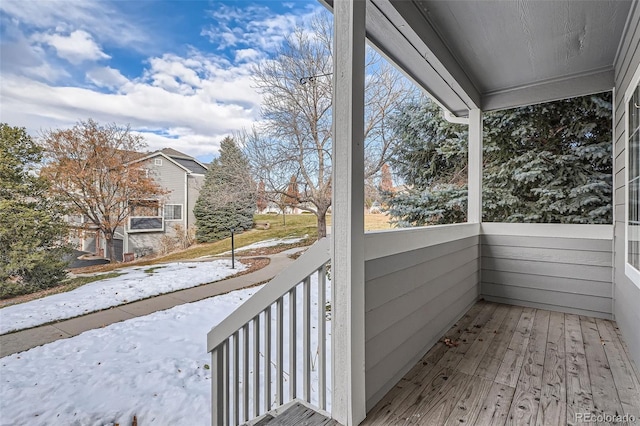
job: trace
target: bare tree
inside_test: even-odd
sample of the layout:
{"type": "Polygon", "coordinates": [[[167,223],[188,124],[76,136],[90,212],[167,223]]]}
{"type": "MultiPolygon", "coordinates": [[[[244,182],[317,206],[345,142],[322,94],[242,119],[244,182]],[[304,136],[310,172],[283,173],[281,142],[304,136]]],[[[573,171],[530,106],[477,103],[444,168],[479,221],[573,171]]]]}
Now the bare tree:
{"type": "Polygon", "coordinates": [[[52,191],[70,206],[71,210],[88,218],[102,233],[106,239],[108,255],[111,260],[115,261],[114,235],[118,227],[122,226],[129,213],[131,203],[156,200],[165,193],[151,176],[146,173],[144,163],[136,161],[143,156],[140,151],[146,146],[142,137],[131,133],[129,127],[122,127],[115,124],[101,125],[91,119],[79,122],[71,129],[46,131],[42,137],[45,153],[46,164],[41,174],[52,182],[52,191]]]}
{"type": "MultiPolygon", "coordinates": [[[[269,193],[276,197],[286,195],[290,176],[296,176],[299,188],[297,207],[314,213],[318,220],[317,230],[319,238],[326,235],[326,214],[331,204],[332,82],[332,25],[326,14],[318,14],[313,18],[309,28],[299,27],[287,38],[273,59],[255,65],[253,69],[255,84],[263,96],[262,114],[264,119],[262,124],[238,136],[242,141],[255,174],[265,182],[269,193]]],[[[366,162],[364,179],[377,173],[385,162],[393,141],[392,130],[389,122],[390,114],[411,94],[408,82],[376,53],[368,48],[365,105],[365,144],[366,162]]]]}

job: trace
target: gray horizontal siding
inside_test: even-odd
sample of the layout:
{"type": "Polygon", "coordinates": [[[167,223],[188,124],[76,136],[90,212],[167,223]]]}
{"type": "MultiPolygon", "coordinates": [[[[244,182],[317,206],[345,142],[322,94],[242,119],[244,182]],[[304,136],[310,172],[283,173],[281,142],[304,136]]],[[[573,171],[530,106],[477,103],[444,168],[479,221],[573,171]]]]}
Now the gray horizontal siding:
{"type": "Polygon", "coordinates": [[[626,138],[625,125],[626,117],[624,97],[631,83],[633,76],[640,64],[640,7],[637,1],[631,5],[630,16],[617,57],[615,65],[615,114],[614,121],[616,125],[615,155],[622,160],[615,162],[615,196],[616,208],[614,212],[614,219],[616,223],[614,240],[615,246],[615,259],[614,316],[632,355],[637,365],[640,365],[640,333],[638,326],[640,322],[640,288],[634,284],[625,272],[626,252],[625,227],[626,215],[624,206],[626,202],[625,159],[628,154],[625,150],[626,138]]]}
{"type": "Polygon", "coordinates": [[[481,238],[482,296],[493,301],[607,318],[612,317],[612,241],[599,239],[539,237],[498,235],[483,235],[481,238]]]}
{"type": "Polygon", "coordinates": [[[475,236],[367,261],[365,267],[365,349],[366,389],[367,409],[373,407],[441,336],[455,321],[461,317],[478,298],[479,290],[479,238],[475,236]]]}

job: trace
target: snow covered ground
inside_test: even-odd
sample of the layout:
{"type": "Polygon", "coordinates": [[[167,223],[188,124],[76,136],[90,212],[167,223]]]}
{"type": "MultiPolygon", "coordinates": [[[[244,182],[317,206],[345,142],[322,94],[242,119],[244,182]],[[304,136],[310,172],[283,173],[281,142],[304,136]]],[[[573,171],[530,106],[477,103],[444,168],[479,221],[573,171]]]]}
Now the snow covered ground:
{"type": "Polygon", "coordinates": [[[119,270],[123,275],[87,284],[72,291],[49,296],[21,304],[0,308],[0,334],[32,327],[54,321],[73,317],[161,294],[192,287],[222,279],[246,269],[246,265],[236,262],[236,269],[231,269],[231,261],[225,259],[206,262],[185,262],[126,268],[119,270]]]}
{"type": "MultiPolygon", "coordinates": [[[[302,241],[306,239],[308,235],[303,236],[305,237],[295,237],[265,240],[258,242],[239,248],[235,250],[236,253],[244,251],[252,250],[260,248],[273,247],[280,245],[294,244],[302,241]]],[[[231,253],[231,251],[228,251],[220,254],[227,255],[231,253]]],[[[210,256],[202,256],[205,257],[212,257],[210,256]]]]}
{"type": "MultiPolygon", "coordinates": [[[[249,288],[118,323],[0,359],[0,425],[97,425],[130,424],[135,413],[141,425],[206,425],[210,423],[211,370],[204,367],[212,362],[206,350],[206,334],[213,325],[217,324],[259,288],[249,288]]],[[[312,308],[312,324],[317,324],[318,311],[312,308]]],[[[317,377],[313,377],[311,386],[317,388],[317,377]]],[[[317,347],[317,338],[312,338],[312,348],[317,347]]],[[[317,295],[317,289],[312,295],[312,307],[317,295]]],[[[330,342],[330,320],[326,326],[330,342]]],[[[297,342],[301,345],[302,339],[298,330],[297,342]]]]}

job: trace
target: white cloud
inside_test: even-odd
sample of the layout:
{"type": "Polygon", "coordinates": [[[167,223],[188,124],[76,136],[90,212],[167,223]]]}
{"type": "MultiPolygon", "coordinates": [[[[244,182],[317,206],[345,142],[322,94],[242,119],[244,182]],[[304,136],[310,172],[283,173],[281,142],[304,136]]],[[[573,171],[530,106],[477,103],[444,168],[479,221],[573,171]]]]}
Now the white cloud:
{"type": "Polygon", "coordinates": [[[254,61],[265,56],[263,53],[255,49],[251,48],[246,49],[240,49],[236,50],[235,55],[235,59],[236,63],[250,61],[254,61]]]}
{"type": "Polygon", "coordinates": [[[305,21],[319,6],[310,6],[300,17],[300,9],[287,11],[286,16],[276,16],[265,4],[237,7],[214,3],[217,25],[206,30],[208,37],[219,41],[221,46],[234,46],[235,49],[219,54],[208,54],[188,46],[185,53],[158,53],[157,40],[147,35],[141,22],[116,10],[119,4],[92,0],[64,1],[26,1],[2,0],[0,6],[4,33],[1,41],[0,114],[5,122],[26,128],[34,136],[44,129],[70,127],[79,120],[90,118],[106,123],[130,124],[133,130],[145,136],[151,150],[171,146],[189,154],[209,158],[218,151],[220,141],[226,136],[256,123],[260,118],[261,97],[254,88],[251,72],[251,64],[264,60],[294,26],[305,21]],[[145,53],[144,69],[132,76],[131,72],[140,62],[125,70],[116,68],[118,47],[145,53]],[[108,59],[107,53],[115,55],[108,67],[93,62],[108,59]],[[79,65],[70,67],[66,61],[79,65]]]}
{"type": "Polygon", "coordinates": [[[3,0],[0,4],[0,10],[22,24],[41,29],[53,29],[57,32],[69,32],[80,29],[99,36],[101,40],[107,40],[114,44],[140,50],[144,49],[148,44],[150,40],[135,20],[130,20],[115,9],[108,3],[103,1],[91,0],[72,1],[64,0],[30,1],[18,0],[3,0]]]}
{"type": "Polygon", "coordinates": [[[119,70],[109,67],[97,67],[88,71],[86,75],[87,79],[97,86],[110,89],[117,89],[123,86],[129,82],[127,78],[121,74],[119,70]]]}
{"type": "Polygon", "coordinates": [[[144,135],[152,150],[170,146],[193,155],[210,156],[219,149],[219,142],[224,136],[252,125],[259,118],[260,95],[253,89],[248,65],[232,66],[225,62],[194,51],[186,58],[171,54],[149,59],[149,68],[141,78],[129,80],[117,70],[107,67],[96,67],[87,72],[86,79],[99,87],[109,89],[113,93],[102,93],[88,88],[57,86],[31,79],[23,75],[9,74],[3,77],[0,87],[0,91],[3,101],[0,105],[0,113],[4,120],[14,125],[25,126],[33,135],[42,129],[54,127],[66,127],[81,119],[90,117],[102,122],[116,122],[120,124],[130,124],[132,128],[144,135]]]}
{"type": "Polygon", "coordinates": [[[94,40],[90,34],[82,30],[75,30],[68,35],[54,34],[44,34],[34,35],[34,39],[41,41],[55,48],[57,55],[75,65],[77,65],[85,61],[97,61],[103,59],[110,59],[109,55],[105,54],[94,40]]]}
{"type": "Polygon", "coordinates": [[[219,50],[224,50],[232,46],[238,50],[249,48],[259,48],[264,51],[272,51],[282,43],[286,34],[290,34],[296,26],[306,24],[311,16],[323,9],[320,5],[310,5],[304,13],[291,10],[284,14],[277,14],[265,5],[251,5],[233,6],[222,4],[215,4],[216,9],[209,12],[216,22],[202,31],[201,35],[208,37],[211,43],[219,50]]]}

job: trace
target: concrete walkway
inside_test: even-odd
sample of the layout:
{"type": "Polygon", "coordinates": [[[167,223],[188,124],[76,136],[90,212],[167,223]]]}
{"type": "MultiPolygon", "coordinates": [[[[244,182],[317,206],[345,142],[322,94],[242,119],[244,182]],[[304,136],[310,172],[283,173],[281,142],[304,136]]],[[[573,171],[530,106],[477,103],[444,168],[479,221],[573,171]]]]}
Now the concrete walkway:
{"type": "Polygon", "coordinates": [[[257,284],[271,279],[294,261],[287,255],[302,249],[298,248],[271,255],[257,257],[270,257],[270,263],[266,267],[248,274],[221,280],[216,282],[153,297],[66,320],[11,333],[0,336],[0,358],[58,340],[78,335],[86,331],[103,327],[118,322],[164,310],[180,305],[201,300],[257,284]]]}

